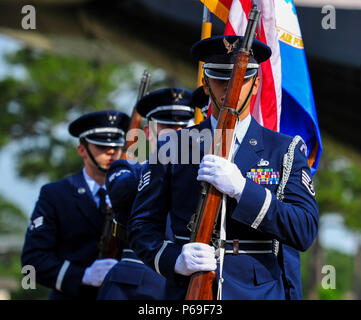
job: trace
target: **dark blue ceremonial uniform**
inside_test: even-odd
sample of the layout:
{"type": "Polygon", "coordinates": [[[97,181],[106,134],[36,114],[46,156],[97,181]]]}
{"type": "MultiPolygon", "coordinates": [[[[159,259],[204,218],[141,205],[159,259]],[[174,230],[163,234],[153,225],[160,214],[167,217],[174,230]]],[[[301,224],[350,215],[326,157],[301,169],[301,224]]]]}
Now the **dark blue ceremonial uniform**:
{"type": "MultiPolygon", "coordinates": [[[[116,259],[99,259],[98,246],[104,223],[105,213],[100,205],[100,195],[91,193],[99,191],[89,189],[88,181],[106,193],[90,175],[94,175],[92,169],[90,174],[86,173],[86,163],[84,159],[84,170],[76,175],[43,186],[31,218],[31,222],[27,230],[21,258],[22,265],[31,265],[35,267],[36,273],[36,281],[43,285],[52,289],[50,299],[86,299],[95,300],[98,293],[97,281],[101,282],[108,270],[107,263],[116,263],[116,259]],[[95,200],[99,198],[99,208],[95,200]]],[[[104,181],[106,169],[97,162],[88,148],[89,144],[102,146],[106,152],[119,148],[124,145],[124,134],[129,122],[129,117],[123,113],[112,110],[106,110],[86,114],[73,121],[69,126],[69,134],[79,138],[87,153],[89,158],[100,172],[104,173],[104,181]]]]}
{"type": "Polygon", "coordinates": [[[82,285],[81,282],[85,269],[92,264],[97,257],[97,242],[100,236],[103,222],[103,218],[98,211],[82,172],[78,174],[56,182],[44,185],[42,188],[31,219],[31,223],[27,231],[21,259],[23,265],[34,265],[36,272],[36,281],[43,285],[53,289],[49,299],[72,299],[76,297],[80,299],[95,299],[97,294],[97,288],[90,286],[82,285]]]}
{"type": "MultiPolygon", "coordinates": [[[[128,243],[122,243],[118,246],[122,248],[122,255],[121,259],[108,273],[100,289],[98,297],[99,300],[158,300],[165,299],[164,295],[165,289],[165,278],[156,273],[142,262],[130,248],[128,243]]],[[[108,172],[107,179],[107,189],[115,211],[115,219],[120,224],[127,225],[127,223],[134,199],[137,192],[137,188],[142,167],[139,163],[131,163],[126,160],[118,160],[112,164],[108,172]]]]}
{"type": "MultiPolygon", "coordinates": [[[[104,281],[99,294],[98,299],[113,300],[144,300],[156,300],[165,299],[165,285],[166,279],[144,264],[128,245],[123,243],[123,252],[121,261],[110,270],[104,281]]],[[[181,127],[186,126],[194,116],[194,107],[190,105],[191,95],[191,91],[181,88],[166,88],[151,92],[138,101],[136,106],[137,110],[142,117],[152,120],[167,127],[172,125],[181,127]]],[[[142,164],[120,160],[114,163],[109,170],[107,176],[107,187],[116,215],[116,220],[125,226],[127,225],[133,202],[137,193],[139,180],[141,176],[142,164]]],[[[168,230],[168,237],[171,237],[168,230]]]]}
{"type": "MultiPolygon", "coordinates": [[[[284,156],[287,152],[293,138],[275,132],[262,127],[252,118],[249,128],[235,156],[234,162],[246,178],[246,184],[239,202],[227,197],[227,240],[231,240],[225,248],[232,250],[232,240],[251,241],[251,246],[244,245],[244,250],[251,252],[262,242],[266,246],[271,246],[271,252],[263,253],[243,253],[236,255],[229,254],[225,255],[223,270],[223,299],[286,299],[285,290],[282,279],[283,270],[280,255],[284,244],[301,251],[306,250],[312,243],[317,234],[318,224],[318,209],[314,197],[308,163],[302,147],[303,142],[299,142],[295,147],[289,177],[284,190],[284,198],[282,202],[275,197],[284,171],[284,156]],[[277,177],[269,185],[263,179],[256,180],[254,174],[259,169],[267,169],[277,177]]],[[[178,164],[156,162],[146,164],[142,172],[142,176],[147,176],[147,182],[137,194],[128,225],[128,234],[131,246],[143,261],[167,278],[167,299],[183,299],[187,288],[187,278],[174,273],[174,266],[186,238],[190,235],[187,225],[196,209],[201,185],[197,180],[198,164],[180,164],[181,152],[178,152],[178,164]],[[167,212],[171,215],[172,230],[175,235],[174,241],[167,241],[164,237],[167,212]]],[[[189,148],[189,163],[192,163],[192,153],[200,149],[202,159],[204,152],[202,142],[197,143],[191,140],[189,148]]],[[[199,129],[210,128],[210,120],[206,120],[199,125],[194,127],[199,129]]],[[[180,132],[175,143],[180,146],[180,132]]]]}
{"type": "Polygon", "coordinates": [[[285,291],[288,299],[293,300],[302,300],[302,291],[301,270],[300,255],[299,251],[287,245],[283,245],[283,265],[284,279],[285,291]]]}

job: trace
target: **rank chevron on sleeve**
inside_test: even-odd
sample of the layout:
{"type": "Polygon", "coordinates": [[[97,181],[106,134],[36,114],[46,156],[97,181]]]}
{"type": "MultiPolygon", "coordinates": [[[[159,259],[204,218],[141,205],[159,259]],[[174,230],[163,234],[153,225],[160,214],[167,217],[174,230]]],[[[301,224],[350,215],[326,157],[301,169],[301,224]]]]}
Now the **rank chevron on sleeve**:
{"type": "Polygon", "coordinates": [[[309,175],[303,169],[302,171],[302,175],[301,179],[302,183],[306,188],[312,196],[315,196],[315,190],[314,192],[313,182],[309,175]]]}

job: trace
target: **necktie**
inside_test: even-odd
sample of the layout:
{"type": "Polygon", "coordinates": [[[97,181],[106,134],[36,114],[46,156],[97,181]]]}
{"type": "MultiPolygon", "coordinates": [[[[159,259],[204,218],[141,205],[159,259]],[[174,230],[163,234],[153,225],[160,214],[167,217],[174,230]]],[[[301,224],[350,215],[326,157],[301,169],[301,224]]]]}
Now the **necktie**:
{"type": "Polygon", "coordinates": [[[106,192],[104,188],[100,188],[97,193],[99,197],[100,201],[99,202],[99,211],[102,216],[105,216],[106,212],[106,192]]]}

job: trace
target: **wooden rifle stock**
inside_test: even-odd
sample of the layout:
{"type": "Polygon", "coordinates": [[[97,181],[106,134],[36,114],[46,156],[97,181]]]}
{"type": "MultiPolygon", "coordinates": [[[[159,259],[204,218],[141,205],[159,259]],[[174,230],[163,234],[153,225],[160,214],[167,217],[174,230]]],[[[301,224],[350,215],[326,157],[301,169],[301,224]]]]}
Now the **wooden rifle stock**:
{"type": "MultiPolygon", "coordinates": [[[[122,234],[120,234],[125,232],[122,228],[114,219],[114,214],[113,209],[107,206],[107,210],[103,227],[100,239],[98,243],[98,259],[111,258],[116,258],[118,254],[117,241],[117,237],[126,237],[122,234]]],[[[137,100],[137,102],[147,93],[150,81],[150,73],[146,70],[144,70],[140,83],[137,100]]],[[[132,129],[139,129],[140,127],[142,118],[136,109],[136,103],[132,112],[130,121],[127,132],[132,129]]],[[[133,144],[137,142],[137,134],[133,140],[127,139],[120,159],[130,159],[129,154],[127,157],[127,151],[129,147],[133,144]]]]}
{"type": "MultiPolygon", "coordinates": [[[[138,94],[137,103],[147,92],[149,87],[150,79],[150,73],[146,70],[144,70],[141,80],[139,89],[138,94]]],[[[142,119],[141,115],[137,112],[136,107],[136,103],[135,105],[132,112],[132,113],[129,125],[127,132],[128,132],[133,129],[139,129],[141,125],[141,121],[142,119]]],[[[138,139],[137,135],[132,139],[129,138],[131,137],[127,137],[125,145],[122,152],[121,159],[129,159],[130,155],[126,153],[130,146],[136,143],[138,139]]],[[[134,156],[131,157],[134,158],[134,156]]]]}
{"type": "Polygon", "coordinates": [[[111,208],[107,205],[104,224],[103,226],[102,233],[100,239],[98,243],[98,259],[112,258],[116,258],[118,253],[117,249],[116,240],[116,228],[117,224],[113,221],[114,217],[114,213],[111,208]]]}
{"type": "MultiPolygon", "coordinates": [[[[241,48],[237,54],[232,73],[228,86],[223,107],[220,112],[218,119],[217,126],[212,148],[212,153],[225,158],[229,157],[232,141],[229,137],[229,133],[233,134],[238,115],[242,110],[237,110],[238,102],[245,76],[250,55],[250,50],[253,42],[260,13],[255,4],[250,13],[247,28],[241,48]]],[[[202,190],[195,218],[193,222],[190,241],[210,244],[212,236],[221,204],[222,197],[222,193],[208,183],[203,183],[202,190]]],[[[186,296],[186,300],[213,300],[213,294],[212,286],[216,273],[213,271],[209,272],[200,272],[194,273],[191,277],[186,296]]]]}

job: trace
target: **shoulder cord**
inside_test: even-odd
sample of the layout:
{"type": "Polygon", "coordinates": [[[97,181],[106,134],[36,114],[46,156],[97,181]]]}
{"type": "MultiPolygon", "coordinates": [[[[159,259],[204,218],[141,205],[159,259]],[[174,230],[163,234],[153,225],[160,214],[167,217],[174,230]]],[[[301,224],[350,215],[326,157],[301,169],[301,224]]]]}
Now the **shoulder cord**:
{"type": "MultiPolygon", "coordinates": [[[[288,148],[288,150],[283,159],[283,171],[282,178],[276,193],[276,196],[278,200],[283,201],[284,197],[284,190],[289,178],[292,168],[293,164],[295,147],[296,147],[299,142],[304,140],[299,136],[298,135],[293,138],[293,139],[288,148]]],[[[274,247],[274,251],[276,256],[278,255],[279,247],[279,241],[275,239],[273,243],[274,247]]]]}
{"type": "Polygon", "coordinates": [[[295,148],[298,143],[303,140],[300,136],[296,135],[293,139],[288,148],[288,150],[283,159],[283,173],[282,178],[276,193],[277,198],[281,201],[283,201],[284,197],[284,190],[289,178],[292,168],[294,158],[294,154],[295,148]]]}

